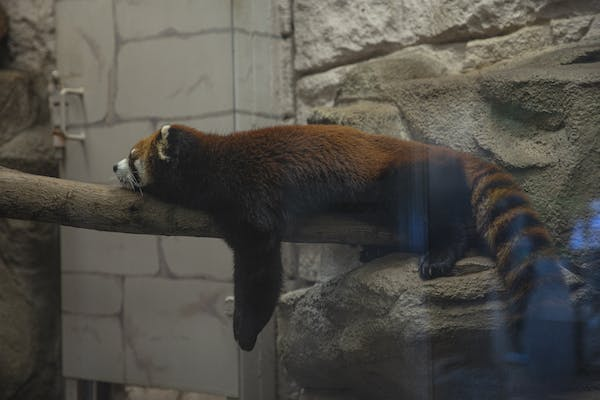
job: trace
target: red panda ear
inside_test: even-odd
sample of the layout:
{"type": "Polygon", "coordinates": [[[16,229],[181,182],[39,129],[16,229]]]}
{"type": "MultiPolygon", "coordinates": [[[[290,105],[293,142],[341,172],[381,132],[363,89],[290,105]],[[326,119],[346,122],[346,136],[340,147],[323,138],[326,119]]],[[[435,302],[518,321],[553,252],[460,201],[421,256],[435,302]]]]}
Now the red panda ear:
{"type": "Polygon", "coordinates": [[[169,151],[169,138],[171,126],[169,125],[165,125],[161,127],[158,137],[156,145],[159,158],[162,160],[166,161],[170,160],[169,151]]]}

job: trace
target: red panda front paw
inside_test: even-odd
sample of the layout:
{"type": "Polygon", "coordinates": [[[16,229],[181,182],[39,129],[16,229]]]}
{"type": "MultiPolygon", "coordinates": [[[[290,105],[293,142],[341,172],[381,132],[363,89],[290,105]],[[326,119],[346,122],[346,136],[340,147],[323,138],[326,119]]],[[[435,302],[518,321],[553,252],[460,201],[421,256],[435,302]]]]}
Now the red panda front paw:
{"type": "Polygon", "coordinates": [[[432,253],[427,253],[419,259],[419,263],[418,268],[420,277],[425,280],[432,279],[437,277],[450,275],[454,265],[455,260],[450,257],[435,257],[430,254],[432,253]]]}

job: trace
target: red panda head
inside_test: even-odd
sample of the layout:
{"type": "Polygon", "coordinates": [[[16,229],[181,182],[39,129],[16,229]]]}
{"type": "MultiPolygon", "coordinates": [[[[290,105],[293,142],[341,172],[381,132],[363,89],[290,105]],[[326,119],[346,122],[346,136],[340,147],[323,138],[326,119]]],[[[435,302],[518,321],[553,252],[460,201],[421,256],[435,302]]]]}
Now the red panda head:
{"type": "Polygon", "coordinates": [[[158,163],[170,164],[172,160],[172,148],[172,141],[168,140],[171,130],[171,125],[165,125],[149,136],[141,140],[133,146],[127,157],[121,160],[113,166],[113,170],[122,185],[134,191],[146,187],[154,182],[153,173],[158,163]]]}

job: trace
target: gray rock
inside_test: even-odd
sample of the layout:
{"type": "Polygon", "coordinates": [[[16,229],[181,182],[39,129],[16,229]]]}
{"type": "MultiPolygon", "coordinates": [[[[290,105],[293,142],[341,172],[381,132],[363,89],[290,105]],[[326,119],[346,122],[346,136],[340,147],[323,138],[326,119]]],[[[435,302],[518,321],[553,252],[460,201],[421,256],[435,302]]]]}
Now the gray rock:
{"type": "Polygon", "coordinates": [[[592,15],[571,18],[559,19],[551,21],[550,24],[551,33],[555,44],[560,44],[574,42],[578,41],[583,38],[589,30],[592,21],[595,16],[592,15]]]}
{"type": "Polygon", "coordinates": [[[28,74],[18,71],[0,70],[0,104],[3,104],[0,108],[0,146],[10,140],[20,131],[32,125],[37,117],[37,111],[38,103],[32,91],[32,81],[28,74]]]}
{"type": "Polygon", "coordinates": [[[296,69],[302,73],[323,71],[330,68],[384,54],[415,44],[432,43],[452,43],[501,35],[538,22],[575,15],[596,14],[600,8],[598,1],[571,0],[567,1],[539,0],[522,0],[506,2],[486,1],[473,2],[468,0],[452,1],[436,0],[425,2],[369,0],[351,1],[329,0],[317,2],[306,0],[294,1],[294,18],[296,49],[296,69]]]}
{"type": "Polygon", "coordinates": [[[408,127],[404,125],[404,120],[399,116],[397,107],[389,103],[382,103],[370,101],[358,101],[347,105],[341,105],[337,107],[317,109],[308,119],[308,123],[350,125],[367,132],[396,136],[402,139],[410,139],[408,127]]]}
{"type": "Polygon", "coordinates": [[[8,44],[11,54],[11,59],[10,67],[22,70],[48,74],[55,64],[54,53],[55,42],[54,37],[55,30],[54,13],[54,1],[21,0],[17,1],[1,1],[9,18],[10,31],[8,37],[8,44]]]}
{"type": "MultiPolygon", "coordinates": [[[[314,390],[329,390],[346,391],[359,398],[377,399],[406,398],[414,399],[429,398],[435,393],[435,399],[479,398],[504,399],[507,382],[502,359],[506,352],[502,313],[504,305],[500,299],[502,291],[492,261],[479,258],[463,260],[457,267],[455,276],[422,282],[417,275],[417,259],[391,255],[313,287],[283,295],[278,313],[279,340],[278,349],[284,366],[299,385],[314,390]]],[[[577,277],[567,274],[574,300],[578,305],[590,296],[577,277]]]]}
{"type": "Polygon", "coordinates": [[[12,396],[28,381],[34,371],[38,346],[35,334],[34,306],[32,300],[21,286],[17,277],[6,266],[0,256],[0,321],[2,321],[2,329],[0,329],[0,383],[0,399],[17,398],[12,396]]]}
{"type": "Polygon", "coordinates": [[[333,105],[342,82],[353,82],[355,79],[347,79],[347,75],[354,77],[360,81],[355,83],[362,89],[367,88],[374,82],[370,77],[372,75],[379,76],[384,73],[389,79],[402,80],[440,76],[446,74],[458,73],[462,68],[464,50],[462,45],[420,45],[394,52],[386,56],[348,66],[338,67],[322,73],[313,74],[299,79],[297,83],[297,120],[302,123],[306,121],[315,107],[328,106],[333,105]]]}
{"type": "MultiPolygon", "coordinates": [[[[59,397],[61,387],[60,350],[60,289],[58,229],[55,225],[8,219],[0,219],[0,320],[6,322],[0,330],[0,393],[0,399],[16,398],[29,399],[46,399],[59,397]]],[[[49,126],[38,126],[31,129],[25,129],[0,146],[0,164],[32,173],[57,176],[59,166],[53,156],[52,140],[49,126]]],[[[10,102],[8,108],[14,107],[10,102]]]]}
{"type": "Polygon", "coordinates": [[[52,176],[57,176],[58,170],[57,160],[54,157],[54,149],[52,145],[52,137],[50,127],[45,125],[40,125],[21,132],[9,141],[0,146],[0,165],[30,173],[52,176]]]}
{"type": "Polygon", "coordinates": [[[583,38],[585,40],[596,41],[600,40],[600,14],[596,14],[593,19],[586,34],[583,38]]]}
{"type": "Polygon", "coordinates": [[[552,44],[552,36],[550,26],[536,26],[532,27],[527,27],[508,35],[486,39],[476,40],[468,42],[466,46],[466,52],[464,64],[465,69],[478,68],[496,63],[496,62],[514,57],[528,51],[537,50],[548,46],[552,44]]]}
{"type": "Polygon", "coordinates": [[[332,106],[336,97],[337,91],[340,85],[344,80],[347,73],[352,67],[339,67],[320,74],[315,74],[299,79],[296,84],[296,95],[297,101],[296,118],[299,123],[305,123],[315,107],[332,106]]]}

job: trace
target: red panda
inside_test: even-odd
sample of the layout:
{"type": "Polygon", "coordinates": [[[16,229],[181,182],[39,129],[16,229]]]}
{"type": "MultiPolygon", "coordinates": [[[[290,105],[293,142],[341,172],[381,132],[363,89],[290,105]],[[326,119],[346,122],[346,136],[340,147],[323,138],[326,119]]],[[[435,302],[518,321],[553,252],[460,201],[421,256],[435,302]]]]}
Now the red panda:
{"type": "Polygon", "coordinates": [[[509,174],[497,166],[465,153],[438,146],[365,133],[349,127],[329,125],[281,126],[231,134],[226,136],[207,134],[183,125],[165,125],[150,136],[137,143],[127,157],[113,167],[121,183],[133,190],[141,189],[167,201],[209,212],[223,231],[225,240],[234,251],[234,281],[235,287],[234,336],[242,350],[252,350],[258,334],[271,317],[279,297],[281,284],[280,242],[287,226],[305,215],[335,209],[336,205],[364,206],[372,211],[373,217],[393,230],[405,249],[423,254],[419,268],[420,275],[425,279],[448,274],[453,266],[477,240],[469,234],[473,227],[497,261],[498,271],[507,289],[512,326],[520,330],[533,288],[546,285],[554,293],[545,296],[566,296],[556,254],[549,235],[527,197],[509,174]]]}

